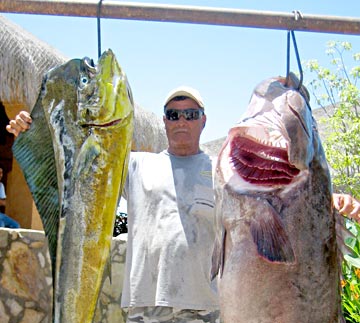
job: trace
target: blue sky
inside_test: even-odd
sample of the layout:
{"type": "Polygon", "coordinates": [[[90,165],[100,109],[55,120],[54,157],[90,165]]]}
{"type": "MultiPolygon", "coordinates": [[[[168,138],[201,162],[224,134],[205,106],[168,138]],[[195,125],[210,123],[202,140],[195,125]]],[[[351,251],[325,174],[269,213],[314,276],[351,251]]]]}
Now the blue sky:
{"type": "MultiPolygon", "coordinates": [[[[266,78],[286,74],[286,31],[248,28],[185,24],[108,19],[101,19],[102,50],[110,48],[114,51],[120,64],[128,75],[135,101],[144,108],[153,112],[161,117],[164,97],[174,87],[185,84],[195,87],[201,92],[205,102],[208,119],[202,138],[203,143],[225,136],[232,125],[237,122],[246,108],[253,89],[259,82],[266,78]]],[[[4,16],[54,47],[69,58],[81,58],[85,56],[97,59],[97,18],[85,18],[14,14],[4,14],[4,16]]],[[[162,0],[142,1],[137,2],[203,6],[282,12],[290,13],[294,10],[298,10],[305,14],[316,15],[360,17],[360,1],[356,0],[331,1],[325,0],[280,1],[258,0],[247,1],[237,0],[196,0],[188,1],[162,0]]],[[[301,60],[318,59],[322,65],[326,65],[329,60],[325,53],[327,42],[331,40],[348,41],[352,43],[355,52],[360,52],[360,36],[305,32],[295,32],[298,47],[301,60]]],[[[297,72],[295,55],[292,49],[291,63],[292,69],[297,72]]],[[[310,80],[305,77],[305,83],[310,80]]]]}

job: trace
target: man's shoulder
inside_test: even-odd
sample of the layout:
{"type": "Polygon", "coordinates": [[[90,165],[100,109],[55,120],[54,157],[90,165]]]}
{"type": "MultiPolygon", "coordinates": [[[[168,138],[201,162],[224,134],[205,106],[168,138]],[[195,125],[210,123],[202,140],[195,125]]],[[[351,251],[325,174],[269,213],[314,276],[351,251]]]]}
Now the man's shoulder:
{"type": "Polygon", "coordinates": [[[133,151],[130,153],[130,157],[133,158],[148,158],[146,157],[153,158],[154,156],[158,156],[164,154],[164,151],[159,152],[155,152],[137,151],[133,151]]]}
{"type": "Polygon", "coordinates": [[[216,165],[217,161],[217,156],[215,156],[211,155],[206,152],[202,152],[202,158],[206,160],[213,165],[216,165]]]}
{"type": "Polygon", "coordinates": [[[164,152],[156,152],[158,153],[150,152],[131,152],[130,157],[130,162],[131,162],[149,161],[162,158],[165,156],[164,152]]]}

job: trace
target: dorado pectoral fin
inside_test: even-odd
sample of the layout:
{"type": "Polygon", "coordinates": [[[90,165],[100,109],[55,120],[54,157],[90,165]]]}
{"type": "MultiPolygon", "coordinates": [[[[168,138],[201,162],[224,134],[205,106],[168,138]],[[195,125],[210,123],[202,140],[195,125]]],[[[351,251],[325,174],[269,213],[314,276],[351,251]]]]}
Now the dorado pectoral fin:
{"type": "Polygon", "coordinates": [[[78,178],[81,174],[88,174],[94,162],[94,159],[100,154],[101,148],[98,142],[91,136],[89,136],[85,141],[81,147],[73,168],[75,171],[73,174],[74,180],[78,178]]]}
{"type": "Polygon", "coordinates": [[[294,253],[290,241],[279,216],[275,210],[270,204],[266,203],[266,207],[258,209],[256,215],[251,219],[250,229],[253,240],[256,245],[259,255],[272,262],[283,262],[290,263],[295,261],[294,253]]]}
{"type": "Polygon", "coordinates": [[[102,286],[107,277],[108,277],[111,285],[112,281],[112,274],[111,257],[111,253],[110,251],[110,255],[108,259],[105,264],[103,277],[102,286]]]}
{"type": "Polygon", "coordinates": [[[354,253],[352,249],[344,242],[347,240],[351,240],[355,241],[356,239],[355,235],[350,231],[345,222],[346,218],[338,212],[339,211],[333,210],[336,222],[336,233],[337,245],[339,252],[338,254],[341,258],[340,263],[342,262],[344,254],[345,255],[354,253]]]}

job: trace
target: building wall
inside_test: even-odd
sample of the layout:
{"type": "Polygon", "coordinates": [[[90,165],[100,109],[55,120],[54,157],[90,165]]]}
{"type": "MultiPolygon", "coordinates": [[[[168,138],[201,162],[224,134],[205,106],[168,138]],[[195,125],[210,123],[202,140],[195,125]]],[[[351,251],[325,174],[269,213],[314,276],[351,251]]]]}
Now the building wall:
{"type": "MultiPolygon", "coordinates": [[[[0,323],[7,323],[19,322],[24,323],[52,323],[52,301],[53,293],[51,267],[47,244],[43,231],[0,228],[0,323]]],[[[127,314],[121,309],[120,304],[124,271],[126,244],[126,234],[122,234],[112,239],[111,264],[111,280],[107,276],[100,292],[95,316],[94,323],[125,323],[127,314]]]]}

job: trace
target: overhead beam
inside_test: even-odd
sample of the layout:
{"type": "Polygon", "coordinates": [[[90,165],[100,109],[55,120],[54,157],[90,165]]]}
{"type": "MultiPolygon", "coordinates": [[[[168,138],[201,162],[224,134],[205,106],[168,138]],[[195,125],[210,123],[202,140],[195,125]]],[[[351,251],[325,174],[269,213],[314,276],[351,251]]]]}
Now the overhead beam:
{"type": "MultiPolygon", "coordinates": [[[[356,35],[360,35],[360,19],[353,17],[327,16],[278,12],[245,10],[225,8],[217,8],[207,7],[141,3],[116,1],[101,1],[100,17],[104,18],[183,23],[244,27],[314,32],[356,35]]],[[[26,14],[50,15],[84,17],[97,17],[99,1],[94,0],[0,0],[0,12],[26,14]]]]}

